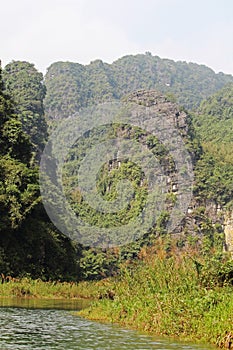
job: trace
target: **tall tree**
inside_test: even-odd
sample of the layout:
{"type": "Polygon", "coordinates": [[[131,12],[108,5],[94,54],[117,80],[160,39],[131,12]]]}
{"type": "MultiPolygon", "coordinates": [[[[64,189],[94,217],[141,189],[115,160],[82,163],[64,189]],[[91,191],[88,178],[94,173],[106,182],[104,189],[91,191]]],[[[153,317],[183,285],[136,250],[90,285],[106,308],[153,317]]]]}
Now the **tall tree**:
{"type": "MultiPolygon", "coordinates": [[[[76,279],[80,276],[77,259],[77,250],[68,238],[59,233],[50,222],[42,205],[40,196],[38,178],[38,171],[36,163],[33,160],[32,147],[29,136],[23,130],[22,124],[19,117],[15,112],[21,109],[14,103],[6,92],[2,79],[2,72],[0,67],[0,273],[16,276],[21,276],[25,274],[30,274],[33,278],[56,279],[76,279]]],[[[26,124],[23,129],[27,128],[26,124]]]]}
{"type": "Polygon", "coordinates": [[[11,95],[16,105],[16,110],[14,111],[18,114],[24,130],[30,137],[34,153],[38,156],[43,150],[47,135],[47,124],[44,115],[43,100],[45,96],[46,89],[43,83],[43,75],[37,71],[33,64],[22,61],[13,61],[6,66],[3,72],[3,78],[5,87],[5,91],[11,95]]]}
{"type": "Polygon", "coordinates": [[[37,180],[37,172],[33,165],[29,165],[32,157],[30,138],[22,131],[22,125],[19,119],[14,113],[14,105],[11,99],[3,90],[3,84],[0,70],[0,199],[1,221],[1,228],[12,227],[17,227],[31,210],[37,202],[39,191],[37,180]]]}

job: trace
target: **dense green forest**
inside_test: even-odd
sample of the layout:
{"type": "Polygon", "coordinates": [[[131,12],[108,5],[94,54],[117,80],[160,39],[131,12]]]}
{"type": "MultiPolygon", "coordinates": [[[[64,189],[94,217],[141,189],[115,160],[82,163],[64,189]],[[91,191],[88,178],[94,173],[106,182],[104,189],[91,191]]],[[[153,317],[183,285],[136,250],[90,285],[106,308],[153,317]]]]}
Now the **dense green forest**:
{"type": "MultiPolygon", "coordinates": [[[[4,275],[17,276],[28,274],[35,278],[70,279],[79,277],[77,259],[77,251],[67,237],[61,235],[50,222],[42,206],[39,189],[37,160],[35,158],[35,151],[40,149],[42,142],[40,138],[36,145],[37,127],[39,135],[41,128],[46,130],[44,122],[42,103],[43,95],[36,102],[35,97],[36,91],[40,97],[41,77],[32,64],[16,62],[7,66],[4,76],[9,78],[9,84],[3,84],[2,73],[0,71],[0,155],[0,208],[1,212],[0,239],[0,270],[4,275]],[[39,78],[37,86],[38,90],[32,88],[34,84],[34,74],[39,78]],[[10,97],[10,84],[13,80],[16,88],[10,97]],[[19,68],[22,74],[10,76],[15,65],[16,72],[19,68]],[[39,106],[41,115],[41,121],[34,109],[35,105],[39,106]],[[29,122],[32,133],[27,134],[23,131],[27,129],[27,122],[29,122]],[[32,74],[32,82],[29,81],[32,74]],[[33,109],[35,113],[33,120],[33,109]]],[[[43,139],[47,136],[45,131],[43,139]]]]}
{"type": "MultiPolygon", "coordinates": [[[[149,234],[129,245],[107,250],[84,247],[60,233],[50,221],[42,205],[39,189],[38,176],[38,163],[42,151],[48,137],[48,130],[54,122],[78,112],[84,107],[106,101],[117,100],[139,89],[156,90],[165,95],[163,105],[181,116],[185,115],[187,133],[182,137],[193,159],[195,175],[194,192],[194,210],[180,228],[181,234],[176,236],[176,245],[182,248],[204,244],[203,252],[215,247],[222,252],[223,240],[223,214],[232,207],[233,189],[233,160],[232,156],[233,130],[233,76],[221,73],[215,74],[210,68],[195,64],[161,59],[148,53],[144,55],[126,56],[109,65],[98,59],[86,66],[77,63],[61,62],[55,63],[50,66],[44,79],[32,63],[15,61],[8,64],[1,73],[0,82],[0,197],[1,220],[0,225],[0,273],[14,277],[28,275],[34,278],[58,280],[74,280],[100,278],[115,274],[123,261],[129,261],[138,257],[143,246],[152,245],[159,236],[164,238],[167,252],[171,244],[171,236],[166,234],[166,223],[169,217],[169,211],[164,211],[149,234]],[[206,208],[208,202],[222,209],[222,217],[216,219],[210,216],[206,208]]],[[[146,183],[139,168],[129,162],[125,162],[119,169],[113,166],[110,173],[107,165],[101,169],[97,185],[104,198],[110,201],[116,197],[116,184],[119,179],[129,178],[135,187],[136,195],[128,212],[122,211],[119,216],[110,215],[102,218],[85,205],[79,192],[72,190],[76,180],[71,175],[78,164],[79,159],[101,134],[102,140],[109,137],[122,135],[122,130],[132,139],[139,140],[152,150],[162,163],[166,163],[172,168],[166,149],[156,139],[146,134],[142,130],[115,125],[104,130],[94,130],[84,137],[72,148],[64,170],[66,193],[78,215],[88,218],[90,222],[105,225],[123,223],[139,213],[147,196],[146,183]]],[[[177,196],[171,190],[166,198],[168,207],[174,205],[177,196]]]]}
{"type": "Polygon", "coordinates": [[[33,64],[26,62],[14,62],[8,64],[3,71],[3,79],[5,83],[5,92],[11,96],[15,103],[14,110],[22,124],[23,131],[29,136],[33,148],[32,149],[36,156],[42,152],[47,138],[47,125],[44,114],[44,107],[43,103],[46,93],[46,89],[43,83],[43,75],[37,71],[33,64]]]}
{"type": "Polygon", "coordinates": [[[211,69],[205,66],[192,63],[181,62],[177,62],[167,59],[161,59],[157,56],[153,56],[149,53],[142,55],[130,55],[121,58],[111,64],[104,63],[100,60],[96,60],[85,66],[78,63],[62,62],[53,63],[48,69],[45,79],[45,84],[47,89],[47,93],[45,99],[45,108],[47,119],[54,119],[68,117],[87,105],[119,98],[133,91],[142,89],[149,90],[154,89],[166,94],[175,94],[178,103],[188,109],[196,107],[200,104],[200,102],[220,89],[227,83],[233,82],[233,76],[220,73],[216,74],[211,69]]]}
{"type": "Polygon", "coordinates": [[[196,168],[196,181],[198,185],[197,195],[214,200],[220,204],[225,206],[232,207],[233,193],[233,157],[232,153],[233,141],[233,85],[229,84],[206,100],[202,101],[197,111],[193,116],[193,123],[197,134],[200,139],[204,152],[196,168]]]}

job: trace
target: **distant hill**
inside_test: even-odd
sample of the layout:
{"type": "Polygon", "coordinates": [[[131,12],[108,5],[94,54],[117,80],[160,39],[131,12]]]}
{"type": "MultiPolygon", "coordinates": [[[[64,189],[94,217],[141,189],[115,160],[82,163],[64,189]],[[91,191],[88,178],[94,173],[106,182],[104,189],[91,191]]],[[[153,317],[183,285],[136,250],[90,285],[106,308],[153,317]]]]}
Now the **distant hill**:
{"type": "Polygon", "coordinates": [[[135,90],[144,89],[149,90],[154,89],[166,94],[173,94],[179,104],[188,109],[192,109],[198,106],[202,100],[213,94],[229,83],[233,82],[233,76],[220,73],[216,74],[213,70],[203,65],[165,59],[146,53],[147,54],[129,55],[121,58],[111,64],[104,63],[100,60],[96,60],[87,65],[83,65],[78,63],[64,62],[57,62],[52,64],[48,69],[45,79],[45,83],[47,90],[47,94],[45,100],[45,107],[47,118],[51,119],[64,118],[78,111],[79,109],[88,105],[113,99],[119,99],[126,94],[135,90]]]}

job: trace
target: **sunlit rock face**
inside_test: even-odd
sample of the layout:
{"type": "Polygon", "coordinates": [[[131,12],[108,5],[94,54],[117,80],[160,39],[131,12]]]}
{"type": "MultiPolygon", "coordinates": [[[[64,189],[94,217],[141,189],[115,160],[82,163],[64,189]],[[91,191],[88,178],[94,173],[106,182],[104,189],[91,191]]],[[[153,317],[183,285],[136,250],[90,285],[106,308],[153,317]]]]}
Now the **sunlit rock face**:
{"type": "Polygon", "coordinates": [[[227,249],[225,250],[230,252],[233,259],[233,211],[230,212],[225,215],[224,229],[225,239],[226,246],[224,247],[227,249]]]}

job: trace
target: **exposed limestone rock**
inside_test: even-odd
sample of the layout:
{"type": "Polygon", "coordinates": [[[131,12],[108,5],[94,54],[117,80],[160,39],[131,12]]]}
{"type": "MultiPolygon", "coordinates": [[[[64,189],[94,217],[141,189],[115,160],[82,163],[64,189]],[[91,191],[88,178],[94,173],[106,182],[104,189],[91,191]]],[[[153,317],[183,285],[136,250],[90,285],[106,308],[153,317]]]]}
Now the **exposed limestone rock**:
{"type": "Polygon", "coordinates": [[[230,252],[233,259],[233,211],[228,213],[225,216],[224,226],[225,242],[225,247],[226,251],[230,252]]]}
{"type": "MultiPolygon", "coordinates": [[[[173,142],[173,151],[179,158],[178,150],[182,149],[188,142],[192,143],[190,135],[190,128],[191,124],[189,121],[189,115],[167,97],[156,91],[152,90],[140,90],[132,93],[124,98],[123,101],[135,103],[143,106],[150,107],[150,112],[160,118],[161,116],[161,124],[158,124],[158,128],[162,137],[160,140],[162,144],[166,144],[166,138],[171,134],[166,130],[177,130],[182,139],[183,143],[174,138],[173,142]],[[162,121],[166,120],[165,125],[162,121]]],[[[164,173],[167,177],[167,187],[168,199],[165,207],[167,212],[171,213],[174,206],[174,201],[182,196],[184,189],[180,183],[177,174],[176,163],[171,167],[171,160],[168,156],[164,156],[163,160],[159,162],[162,165],[164,173]]],[[[179,234],[183,231],[186,220],[181,220],[173,232],[179,234]]],[[[193,151],[190,155],[194,163],[196,155],[193,151]]]]}
{"type": "MultiPolygon", "coordinates": [[[[216,226],[218,231],[219,232],[225,233],[225,250],[231,252],[233,258],[233,212],[225,217],[223,208],[212,200],[211,199],[200,202],[194,196],[187,210],[186,216],[173,232],[179,235],[186,231],[196,236],[201,240],[203,233],[203,222],[210,223],[215,231],[216,226]]],[[[184,142],[189,141],[193,142],[190,137],[190,128],[189,117],[187,113],[179,108],[179,106],[172,102],[165,96],[153,90],[148,91],[146,90],[140,90],[132,93],[123,99],[127,102],[132,102],[152,108],[154,112],[158,115],[164,116],[170,125],[178,130],[184,142]]],[[[175,172],[173,170],[167,173],[167,185],[169,189],[168,192],[173,193],[179,197],[180,191],[175,172]]],[[[170,213],[173,206],[171,203],[167,205],[167,209],[170,213]]],[[[191,157],[194,163],[197,155],[191,153],[191,157]]]]}
{"type": "Polygon", "coordinates": [[[140,105],[143,105],[147,107],[153,107],[153,110],[158,114],[165,116],[167,120],[172,126],[176,127],[183,136],[187,136],[189,129],[189,125],[187,121],[187,113],[181,110],[179,106],[173,102],[169,101],[169,98],[154,90],[140,90],[132,93],[122,100],[129,102],[134,102],[140,105]]]}

